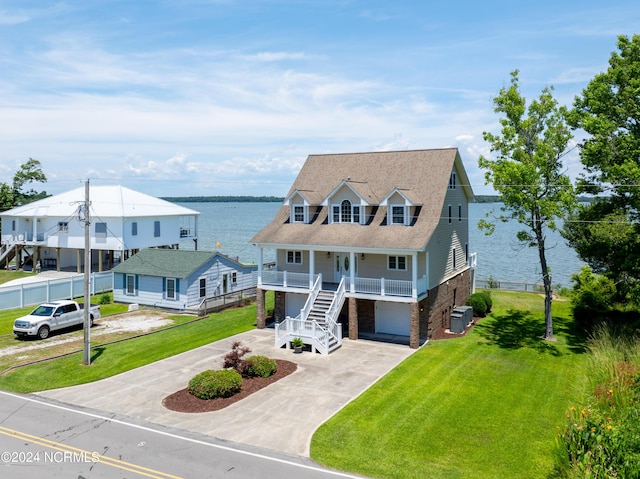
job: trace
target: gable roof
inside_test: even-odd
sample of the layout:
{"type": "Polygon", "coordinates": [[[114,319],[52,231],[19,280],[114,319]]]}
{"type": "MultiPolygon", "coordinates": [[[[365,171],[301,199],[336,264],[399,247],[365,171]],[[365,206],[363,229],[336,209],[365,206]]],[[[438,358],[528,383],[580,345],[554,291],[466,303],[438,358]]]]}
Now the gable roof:
{"type": "MultiPolygon", "coordinates": [[[[322,248],[338,247],[391,248],[424,251],[439,222],[448,188],[451,173],[455,167],[459,179],[458,183],[470,201],[474,197],[459,154],[456,148],[441,149],[343,154],[309,155],[286,197],[296,190],[314,191],[319,196],[326,198],[346,179],[350,185],[359,184],[358,190],[374,198],[383,199],[396,190],[401,191],[414,204],[421,205],[419,214],[414,224],[408,227],[386,226],[386,207],[378,207],[372,220],[366,225],[340,223],[332,224],[327,221],[328,209],[325,205],[310,224],[294,223],[289,222],[290,211],[288,207],[282,207],[271,222],[250,240],[254,243],[268,245],[308,245],[322,248]]],[[[378,200],[369,202],[375,205],[378,200]]]]}
{"type": "Polygon", "coordinates": [[[206,265],[212,263],[216,260],[235,266],[237,270],[256,270],[258,265],[245,265],[219,252],[211,252],[195,250],[166,249],[158,248],[148,248],[140,251],[112,269],[113,273],[128,274],[134,274],[146,276],[167,277],[185,279],[206,265]]]}
{"type": "MultiPolygon", "coordinates": [[[[91,215],[103,218],[182,216],[188,216],[199,215],[199,212],[181,206],[174,203],[141,193],[119,185],[111,186],[89,186],[89,194],[91,205],[91,215]]],[[[67,217],[75,215],[79,204],[85,200],[85,186],[56,195],[55,195],[2,212],[0,216],[57,217],[67,217]]]]}
{"type": "Polygon", "coordinates": [[[149,248],[140,251],[112,269],[113,273],[132,274],[151,276],[174,277],[183,279],[188,277],[204,265],[213,260],[217,253],[202,251],[171,249],[165,249],[149,248]]]}

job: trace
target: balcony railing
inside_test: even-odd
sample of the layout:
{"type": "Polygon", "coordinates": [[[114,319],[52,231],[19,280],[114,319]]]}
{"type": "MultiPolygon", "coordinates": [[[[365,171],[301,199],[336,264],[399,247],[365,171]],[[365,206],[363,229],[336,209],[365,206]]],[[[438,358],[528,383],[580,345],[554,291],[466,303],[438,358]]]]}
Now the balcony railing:
{"type": "MultiPolygon", "coordinates": [[[[382,278],[372,278],[356,277],[352,283],[351,278],[345,276],[345,290],[347,295],[355,293],[360,294],[369,294],[379,296],[388,296],[413,297],[414,286],[412,281],[404,280],[397,280],[382,278]]],[[[261,284],[267,286],[298,288],[310,290],[309,273],[295,273],[284,271],[263,270],[261,284]]],[[[416,288],[417,296],[427,292],[426,276],[418,279],[416,288]]],[[[317,279],[318,275],[314,275],[314,280],[317,279]]]]}
{"type": "MultiPolygon", "coordinates": [[[[265,270],[262,274],[261,284],[275,286],[299,288],[309,289],[310,285],[310,273],[297,273],[285,271],[265,270]]],[[[316,279],[318,275],[314,275],[314,280],[316,279]]]]}

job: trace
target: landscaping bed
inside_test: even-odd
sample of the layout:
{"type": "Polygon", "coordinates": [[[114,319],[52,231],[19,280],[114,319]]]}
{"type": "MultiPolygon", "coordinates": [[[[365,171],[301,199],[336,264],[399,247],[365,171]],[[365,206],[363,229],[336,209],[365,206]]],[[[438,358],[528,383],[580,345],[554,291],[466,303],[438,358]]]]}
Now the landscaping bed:
{"type": "Polygon", "coordinates": [[[203,400],[189,393],[187,388],[178,391],[165,398],[162,403],[165,408],[178,412],[195,413],[217,411],[241,400],[263,388],[293,373],[297,368],[297,364],[289,361],[276,359],[277,369],[276,373],[266,378],[260,377],[250,377],[242,379],[242,391],[228,398],[219,398],[203,400]]]}

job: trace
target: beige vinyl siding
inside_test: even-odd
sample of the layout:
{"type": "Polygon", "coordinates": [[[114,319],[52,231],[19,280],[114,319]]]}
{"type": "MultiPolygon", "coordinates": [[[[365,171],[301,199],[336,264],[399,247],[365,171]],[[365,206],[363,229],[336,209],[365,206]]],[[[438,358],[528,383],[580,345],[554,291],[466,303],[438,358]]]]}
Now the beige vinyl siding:
{"type": "Polygon", "coordinates": [[[468,201],[460,184],[460,175],[456,175],[456,189],[448,189],[443,206],[439,223],[429,243],[428,249],[430,253],[430,272],[429,276],[430,280],[429,289],[442,282],[443,279],[466,267],[465,248],[469,238],[468,201]],[[453,268],[453,248],[456,248],[456,269],[453,268]],[[458,204],[462,206],[462,221],[459,221],[458,204]],[[451,222],[449,222],[449,206],[451,206],[451,222]]]}

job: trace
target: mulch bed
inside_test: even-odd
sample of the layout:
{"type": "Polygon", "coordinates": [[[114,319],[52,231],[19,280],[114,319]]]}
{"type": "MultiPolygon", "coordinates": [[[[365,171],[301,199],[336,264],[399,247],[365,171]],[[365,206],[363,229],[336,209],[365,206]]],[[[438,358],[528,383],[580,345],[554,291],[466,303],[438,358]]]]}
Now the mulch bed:
{"type": "Polygon", "coordinates": [[[183,389],[172,394],[163,399],[162,404],[167,409],[178,412],[192,413],[218,411],[224,408],[283,378],[294,372],[297,368],[297,364],[290,361],[276,359],[277,369],[275,374],[267,378],[244,378],[242,384],[242,391],[229,398],[219,398],[207,400],[200,399],[188,392],[188,388],[183,389]]]}

